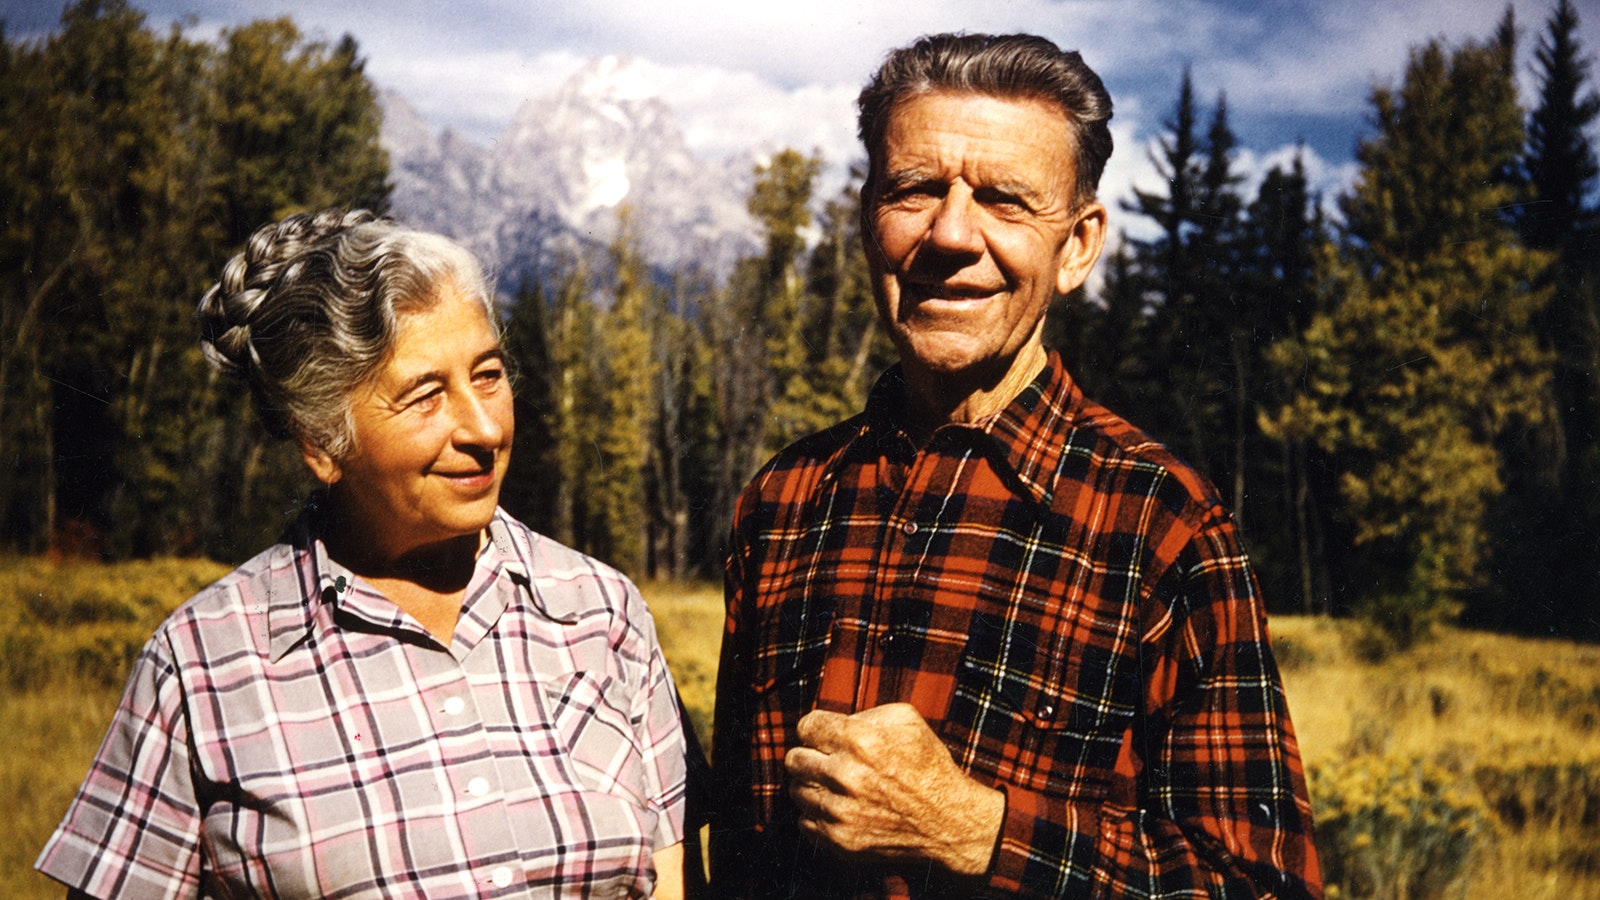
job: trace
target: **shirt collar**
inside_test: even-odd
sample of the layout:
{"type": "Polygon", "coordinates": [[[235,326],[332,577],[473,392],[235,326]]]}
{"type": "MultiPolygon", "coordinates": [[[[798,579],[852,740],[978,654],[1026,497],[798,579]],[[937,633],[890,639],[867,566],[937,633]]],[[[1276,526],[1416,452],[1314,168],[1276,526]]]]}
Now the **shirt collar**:
{"type": "Polygon", "coordinates": [[[271,662],[277,662],[309,634],[320,609],[335,602],[342,583],[346,589],[354,582],[354,574],[329,558],[320,536],[319,503],[323,495],[319,491],[307,499],[299,515],[282,536],[277,547],[284,553],[275,555],[269,566],[268,603],[267,619],[271,662]]]}
{"type": "MultiPolygon", "coordinates": [[[[365,606],[350,593],[356,575],[329,556],[320,535],[319,494],[313,494],[278,543],[287,553],[273,556],[269,569],[267,623],[270,659],[275,663],[311,633],[323,609],[341,608],[384,627],[404,627],[398,615],[365,606]]],[[[532,576],[536,551],[531,530],[511,527],[509,516],[498,507],[489,525],[489,541],[478,557],[478,566],[498,564],[540,611],[553,620],[569,623],[577,621],[581,609],[563,592],[536,590],[532,576]]]]}
{"type": "MultiPolygon", "coordinates": [[[[1064,435],[1081,413],[1084,397],[1056,351],[1050,350],[1041,373],[1000,411],[977,422],[941,426],[930,441],[929,447],[960,434],[982,436],[993,451],[994,462],[1016,477],[1019,488],[1036,502],[1047,506],[1051,502],[1065,445],[1064,435]]],[[[847,453],[891,451],[898,443],[908,453],[914,452],[901,420],[907,407],[906,386],[899,364],[885,372],[870,391],[862,424],[847,453]]]]}
{"type": "Polygon", "coordinates": [[[586,606],[578,592],[552,588],[541,584],[534,574],[552,571],[553,565],[546,557],[541,543],[553,543],[524,526],[513,527],[514,521],[499,508],[489,527],[492,549],[500,554],[506,570],[522,585],[535,608],[551,619],[566,624],[572,624],[578,621],[586,606]]]}

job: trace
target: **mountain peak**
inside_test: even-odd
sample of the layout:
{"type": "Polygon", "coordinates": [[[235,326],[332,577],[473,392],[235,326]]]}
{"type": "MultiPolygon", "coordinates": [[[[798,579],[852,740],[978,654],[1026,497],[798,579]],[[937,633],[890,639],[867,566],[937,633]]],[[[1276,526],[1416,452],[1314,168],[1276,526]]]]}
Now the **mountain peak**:
{"type": "Polygon", "coordinates": [[[384,106],[397,114],[385,116],[383,141],[390,152],[396,214],[412,223],[459,238],[501,272],[501,287],[513,289],[522,281],[549,275],[553,260],[586,257],[606,247],[616,234],[618,209],[625,203],[631,210],[640,252],[651,264],[667,270],[696,265],[723,275],[737,257],[755,248],[757,230],[744,205],[750,177],[735,167],[707,164],[693,157],[647,63],[608,55],[587,62],[550,95],[528,99],[501,137],[490,148],[417,131],[420,120],[397,95],[384,106]]]}
{"type": "Polygon", "coordinates": [[[615,102],[635,102],[659,98],[661,92],[647,65],[632,58],[609,55],[592,60],[568,79],[567,85],[585,96],[615,102]]]}

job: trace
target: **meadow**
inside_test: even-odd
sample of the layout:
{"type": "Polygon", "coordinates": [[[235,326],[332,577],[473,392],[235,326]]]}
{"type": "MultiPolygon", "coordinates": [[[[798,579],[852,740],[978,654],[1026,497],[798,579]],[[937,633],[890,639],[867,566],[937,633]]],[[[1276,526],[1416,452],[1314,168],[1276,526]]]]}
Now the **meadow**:
{"type": "MultiPolygon", "coordinates": [[[[1447,629],[1413,649],[1372,661],[1354,622],[1276,616],[1271,627],[1311,783],[1321,851],[1331,878],[1330,897],[1424,898],[1435,897],[1600,900],[1600,646],[1447,629]]],[[[0,754],[0,808],[10,810],[9,826],[0,840],[0,897],[60,897],[62,891],[30,868],[81,779],[117,701],[126,667],[151,630],[171,607],[225,570],[214,563],[165,560],[109,565],[0,557],[0,720],[7,728],[0,754]]],[[[720,592],[709,585],[645,584],[662,642],[692,720],[707,739],[721,625],[720,592]]]]}

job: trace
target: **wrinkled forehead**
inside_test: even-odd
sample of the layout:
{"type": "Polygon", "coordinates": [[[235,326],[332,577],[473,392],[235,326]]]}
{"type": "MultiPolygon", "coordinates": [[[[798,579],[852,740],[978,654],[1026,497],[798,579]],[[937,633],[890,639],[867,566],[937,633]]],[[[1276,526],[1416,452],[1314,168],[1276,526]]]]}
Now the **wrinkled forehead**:
{"type": "Polygon", "coordinates": [[[995,143],[1014,143],[1022,153],[1034,154],[1041,163],[1046,156],[1059,161],[1062,176],[1071,179],[1077,175],[1077,148],[1069,115],[1056,99],[1037,93],[996,93],[989,91],[934,89],[908,92],[898,97],[885,116],[867,156],[867,192],[877,192],[890,159],[919,144],[934,131],[962,130],[962,110],[970,110],[973,122],[982,122],[979,132],[995,143]],[[939,99],[939,115],[906,115],[907,111],[926,99],[939,99]],[[994,107],[996,103],[1027,111],[1022,115],[995,117],[994,107]]]}
{"type": "MultiPolygon", "coordinates": [[[[1066,139],[1069,152],[1077,152],[1070,114],[1057,99],[1043,92],[1022,90],[1011,92],[998,92],[931,87],[903,93],[897,97],[880,123],[867,148],[869,169],[868,174],[869,185],[882,174],[882,167],[890,149],[889,143],[894,137],[915,139],[918,133],[914,129],[937,127],[935,123],[909,120],[901,114],[916,101],[931,97],[954,100],[958,107],[969,102],[975,114],[984,103],[999,101],[1046,111],[1048,121],[1059,122],[1060,135],[1066,139]]],[[[1020,143],[1036,140],[1040,135],[1030,126],[1016,126],[1013,132],[993,134],[999,140],[1014,140],[1020,143]]]]}

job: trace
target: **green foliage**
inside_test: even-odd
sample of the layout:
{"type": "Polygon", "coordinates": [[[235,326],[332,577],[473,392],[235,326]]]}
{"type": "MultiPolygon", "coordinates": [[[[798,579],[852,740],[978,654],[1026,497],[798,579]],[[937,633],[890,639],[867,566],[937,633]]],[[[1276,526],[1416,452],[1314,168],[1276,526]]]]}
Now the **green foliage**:
{"type": "MultiPolygon", "coordinates": [[[[1203,111],[1188,73],[1151,156],[1165,185],[1137,193],[1125,208],[1155,224],[1154,238],[1118,245],[1106,261],[1103,292],[1062,298],[1046,327],[1085,389],[1199,466],[1234,508],[1273,606],[1366,614],[1374,654],[1401,648],[1464,608],[1480,623],[1600,631],[1600,574],[1589,562],[1600,549],[1600,309],[1594,260],[1593,151],[1586,130],[1597,114],[1571,2],[1559,0],[1536,54],[1541,91],[1524,144],[1508,20],[1489,42],[1417,48],[1399,85],[1373,92],[1373,128],[1334,248],[1300,164],[1268,172],[1253,197],[1243,191],[1225,98],[1203,111]]],[[[0,353],[0,489],[0,535],[10,547],[123,556],[178,552],[241,559],[274,536],[309,483],[293,449],[263,439],[241,387],[210,375],[194,347],[191,304],[251,228],[289,212],[333,203],[384,208],[389,188],[376,107],[354,40],[310,40],[288,19],[253,22],[206,42],[151,31],[123,0],[87,0],[67,6],[58,32],[33,44],[0,39],[0,46],[0,353]]],[[[503,501],[537,528],[644,576],[715,575],[735,496],[749,475],[779,447],[855,413],[894,352],[877,326],[854,186],[819,204],[820,157],[785,149],[756,169],[748,204],[763,242],[722,284],[701,273],[652,271],[623,227],[609,264],[572,265],[516,302],[507,323],[509,351],[520,363],[517,443],[503,501]]]]}
{"type": "Polygon", "coordinates": [[[1600,568],[1593,561],[1600,552],[1600,339],[1600,208],[1594,201],[1600,166],[1589,137],[1600,114],[1600,96],[1588,79],[1591,63],[1578,40],[1579,13],[1569,0],[1560,0],[1550,15],[1535,50],[1539,95],[1528,121],[1528,140],[1523,166],[1528,192],[1527,203],[1516,210],[1514,220],[1528,244],[1556,255],[1547,277],[1553,293],[1538,325],[1541,337],[1554,356],[1551,388],[1554,414],[1529,444],[1529,478],[1513,483],[1514,503],[1505,521],[1496,563],[1503,569],[1540,573],[1531,587],[1548,601],[1508,614],[1510,603],[1479,620],[1535,630],[1556,629],[1600,638],[1600,568]]]}
{"type": "Polygon", "coordinates": [[[0,164],[0,378],[0,451],[17,461],[0,480],[0,526],[9,545],[121,556],[203,551],[237,559],[259,547],[259,529],[274,533],[305,482],[294,455],[263,445],[249,418],[242,388],[216,380],[205,367],[193,335],[193,303],[250,231],[289,212],[337,204],[387,206],[387,159],[378,144],[379,111],[352,39],[332,47],[304,39],[288,20],[254,23],[225,33],[218,44],[190,41],[176,31],[160,37],[123,0],[86,0],[66,6],[59,30],[33,45],[6,41],[0,76],[0,136],[8,150],[0,164]]]}
{"type": "Polygon", "coordinates": [[[1405,900],[1447,896],[1466,871],[1476,850],[1493,835],[1489,812],[1471,781],[1425,761],[1367,756],[1339,763],[1308,766],[1308,782],[1317,812],[1316,822],[1318,847],[1330,896],[1405,900]]]}
{"type": "Polygon", "coordinates": [[[657,323],[665,316],[661,293],[646,281],[644,266],[631,245],[626,216],[613,251],[616,283],[609,310],[602,315],[599,331],[599,422],[594,433],[598,477],[594,483],[597,546],[602,557],[629,572],[645,572],[649,528],[639,527],[649,521],[651,511],[646,506],[646,471],[651,468],[660,365],[656,351],[657,323]]]}
{"type": "Polygon", "coordinates": [[[1235,168],[1236,140],[1221,96],[1202,135],[1192,79],[1185,74],[1167,130],[1152,149],[1152,160],[1167,183],[1164,191],[1138,191],[1125,208],[1151,220],[1159,230],[1155,238],[1121,242],[1106,260],[1104,290],[1098,302],[1080,297],[1066,298],[1048,324],[1048,339],[1062,350],[1086,390],[1191,461],[1217,485],[1243,526],[1273,602],[1284,605],[1299,594],[1302,609],[1319,608],[1327,594],[1308,508],[1314,505],[1304,446],[1282,446],[1258,424],[1260,411],[1280,405],[1285,392],[1280,377],[1264,358],[1268,346],[1304,325],[1313,303],[1309,260],[1323,233],[1301,166],[1268,172],[1253,201],[1247,203],[1235,168]]]}
{"type": "Polygon", "coordinates": [[[1376,89],[1373,100],[1379,133],[1361,146],[1362,174],[1353,192],[1342,200],[1348,231],[1341,248],[1319,257],[1320,309],[1301,333],[1273,348],[1269,359],[1296,390],[1262,425],[1278,439],[1313,445],[1329,456],[1338,474],[1339,518],[1353,545],[1347,579],[1359,590],[1361,610],[1398,645],[1414,641],[1485,585],[1493,505],[1504,489],[1502,443],[1509,435],[1538,425],[1548,413],[1548,359],[1532,326],[1549,293],[1537,287],[1545,257],[1525,248],[1494,211],[1512,204],[1516,190],[1505,178],[1521,145],[1522,133],[1506,44],[1490,42],[1448,51],[1435,42],[1414,53],[1400,89],[1376,89]]]}

